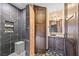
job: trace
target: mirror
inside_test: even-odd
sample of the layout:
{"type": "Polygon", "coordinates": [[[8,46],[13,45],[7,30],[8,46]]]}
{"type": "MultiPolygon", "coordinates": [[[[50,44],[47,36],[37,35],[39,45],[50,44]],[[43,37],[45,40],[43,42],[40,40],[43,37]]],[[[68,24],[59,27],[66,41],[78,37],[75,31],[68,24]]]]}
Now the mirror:
{"type": "Polygon", "coordinates": [[[60,21],[52,21],[54,20],[50,21],[50,32],[62,32],[62,19],[58,20],[60,21]]]}
{"type": "Polygon", "coordinates": [[[49,17],[50,15],[49,26],[49,30],[51,34],[52,32],[55,33],[62,33],[62,28],[63,22],[62,24],[63,19],[62,15],[63,15],[62,11],[58,10],[60,11],[56,11],[52,13],[50,13],[49,17]]]}

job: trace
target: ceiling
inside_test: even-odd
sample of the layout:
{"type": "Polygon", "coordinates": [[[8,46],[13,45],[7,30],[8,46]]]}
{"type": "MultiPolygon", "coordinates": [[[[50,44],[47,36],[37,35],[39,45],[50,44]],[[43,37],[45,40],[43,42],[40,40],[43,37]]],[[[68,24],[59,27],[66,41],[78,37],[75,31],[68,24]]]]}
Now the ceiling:
{"type": "MultiPolygon", "coordinates": [[[[55,10],[58,10],[63,8],[64,4],[65,3],[32,3],[32,4],[41,6],[46,7],[47,7],[48,11],[51,12],[55,10]]],[[[20,9],[24,9],[28,3],[12,3],[12,5],[13,5],[20,9]]]]}
{"type": "Polygon", "coordinates": [[[64,3],[35,3],[35,5],[44,6],[42,7],[47,7],[48,11],[50,12],[63,9],[64,7],[64,3]]]}
{"type": "Polygon", "coordinates": [[[26,7],[27,3],[10,3],[20,9],[24,9],[26,7]]]}

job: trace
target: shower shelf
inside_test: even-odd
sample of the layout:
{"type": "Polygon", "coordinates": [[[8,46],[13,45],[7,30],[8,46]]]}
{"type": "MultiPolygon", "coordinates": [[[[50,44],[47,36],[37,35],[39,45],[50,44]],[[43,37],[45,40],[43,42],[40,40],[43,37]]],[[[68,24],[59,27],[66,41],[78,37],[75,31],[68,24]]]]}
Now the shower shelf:
{"type": "Polygon", "coordinates": [[[5,22],[5,26],[4,24],[5,28],[5,33],[13,33],[14,31],[14,22],[6,21],[5,22]]]}

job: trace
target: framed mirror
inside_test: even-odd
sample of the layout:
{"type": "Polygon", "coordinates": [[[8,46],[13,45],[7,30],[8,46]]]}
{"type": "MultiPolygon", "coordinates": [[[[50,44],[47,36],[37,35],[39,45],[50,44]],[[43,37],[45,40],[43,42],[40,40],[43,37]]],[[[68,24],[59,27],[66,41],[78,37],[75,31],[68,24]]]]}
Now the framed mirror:
{"type": "Polygon", "coordinates": [[[50,18],[49,23],[49,30],[50,34],[62,34],[63,32],[63,30],[64,26],[63,28],[64,22],[64,17],[63,19],[64,15],[63,10],[58,10],[49,14],[50,18]]]}
{"type": "Polygon", "coordinates": [[[62,19],[57,19],[59,20],[55,19],[57,20],[50,20],[50,24],[49,22],[50,26],[50,32],[62,32],[62,19]]]}

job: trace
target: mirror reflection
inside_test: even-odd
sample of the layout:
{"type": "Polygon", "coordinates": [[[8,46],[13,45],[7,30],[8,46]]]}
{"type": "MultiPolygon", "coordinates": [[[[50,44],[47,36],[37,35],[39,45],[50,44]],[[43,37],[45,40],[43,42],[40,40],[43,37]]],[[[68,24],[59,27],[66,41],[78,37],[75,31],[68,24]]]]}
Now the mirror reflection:
{"type": "Polygon", "coordinates": [[[62,18],[63,14],[64,13],[60,10],[53,12],[49,14],[50,18],[49,23],[49,30],[51,34],[53,32],[58,33],[62,33],[62,28],[63,22],[62,24],[63,20],[63,16],[62,18]]]}

